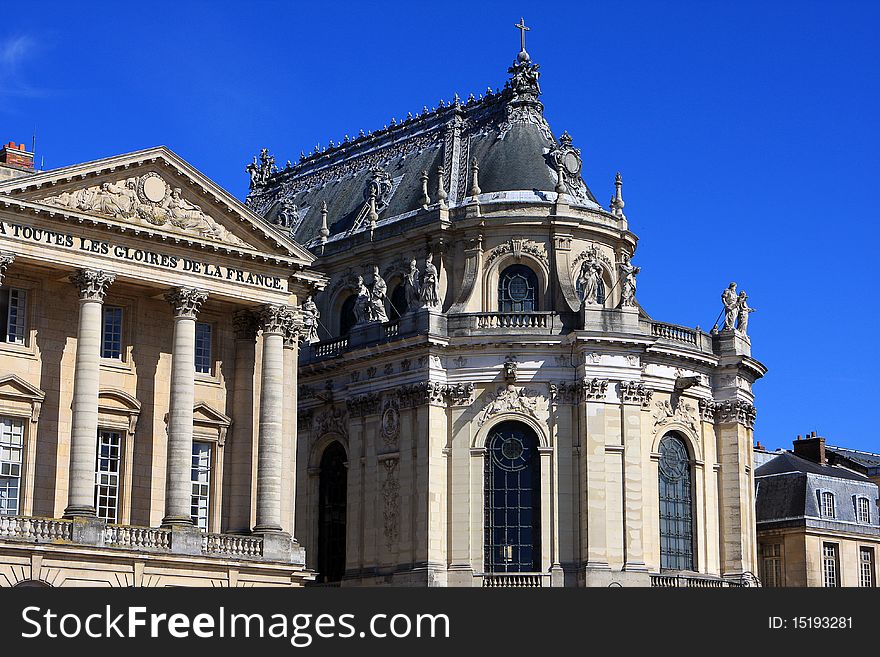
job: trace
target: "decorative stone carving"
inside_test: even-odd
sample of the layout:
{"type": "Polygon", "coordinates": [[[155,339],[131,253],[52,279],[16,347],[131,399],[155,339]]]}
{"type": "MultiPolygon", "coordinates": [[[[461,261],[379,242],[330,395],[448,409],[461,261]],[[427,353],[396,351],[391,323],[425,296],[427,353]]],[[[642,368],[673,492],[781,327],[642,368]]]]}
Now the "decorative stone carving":
{"type": "Polygon", "coordinates": [[[420,300],[420,293],[421,289],[420,272],[418,268],[416,258],[411,258],[409,269],[405,274],[404,279],[404,290],[407,307],[405,312],[412,312],[419,308],[420,300]]]}
{"type": "Polygon", "coordinates": [[[352,397],[346,400],[346,404],[350,417],[355,418],[359,418],[371,415],[375,415],[379,413],[381,398],[378,393],[368,393],[361,395],[352,397]]]}
{"type": "Polygon", "coordinates": [[[636,275],[640,272],[641,267],[631,265],[630,256],[625,250],[621,256],[621,260],[618,266],[621,291],[621,296],[620,307],[633,307],[638,306],[635,299],[636,291],[636,275]]]}
{"type": "Polygon", "coordinates": [[[420,281],[420,300],[423,307],[436,310],[440,307],[441,302],[439,292],[439,274],[437,269],[433,263],[433,255],[429,252],[426,258],[425,270],[420,281]]]}
{"type": "Polygon", "coordinates": [[[380,432],[383,442],[386,446],[392,446],[397,444],[400,436],[400,405],[398,400],[389,396],[382,399],[381,421],[380,432]]]}
{"type": "Polygon", "coordinates": [[[378,371],[376,367],[374,366],[369,366],[367,369],[367,378],[370,379],[376,378],[375,377],[378,371]]]}
{"type": "Polygon", "coordinates": [[[206,291],[188,287],[177,287],[165,294],[165,299],[172,306],[175,317],[194,319],[196,318],[203,304],[207,300],[208,294],[206,291]]]}
{"type": "Polygon", "coordinates": [[[726,290],[724,290],[721,297],[724,308],[724,319],[723,330],[732,330],[734,329],[739,307],[739,301],[736,290],[736,282],[731,282],[726,290]]]}
{"type": "Polygon", "coordinates": [[[445,390],[445,394],[449,402],[453,406],[469,406],[473,401],[475,387],[473,383],[459,383],[454,385],[446,386],[445,390]]]}
{"type": "Polygon", "coordinates": [[[546,400],[533,389],[517,388],[512,385],[498,387],[496,393],[490,395],[488,401],[479,414],[478,425],[482,426],[495,415],[505,412],[521,413],[537,419],[540,402],[546,400]]]}
{"type": "Polygon", "coordinates": [[[610,213],[619,219],[626,220],[626,217],[623,211],[625,204],[622,198],[622,178],[620,173],[618,172],[615,178],[615,194],[612,198],[610,204],[610,213]]]}
{"type": "Polygon", "coordinates": [[[387,322],[388,318],[385,308],[385,301],[387,297],[387,284],[380,274],[378,266],[373,266],[373,279],[370,291],[369,316],[369,321],[378,322],[387,322]]]}
{"type": "Polygon", "coordinates": [[[112,273],[105,272],[100,270],[80,269],[73,273],[69,278],[70,282],[74,284],[78,289],[81,301],[97,301],[103,303],[108,287],[114,282],[116,275],[112,273]]]}
{"type": "Polygon", "coordinates": [[[622,403],[628,403],[639,404],[644,407],[648,407],[653,395],[653,391],[640,381],[621,381],[618,385],[618,392],[622,403]]]}
{"type": "Polygon", "coordinates": [[[549,383],[550,397],[550,402],[554,405],[571,405],[577,403],[581,387],[579,383],[571,382],[561,382],[557,384],[549,383]]]}
{"type": "Polygon", "coordinates": [[[314,416],[312,427],[314,437],[320,437],[328,433],[335,433],[347,437],[348,435],[348,418],[346,412],[340,409],[334,407],[326,410],[314,416]]]}
{"type": "Polygon", "coordinates": [[[698,433],[698,421],[696,415],[696,410],[693,405],[685,401],[679,397],[675,405],[669,400],[662,401],[657,401],[655,405],[657,409],[654,414],[654,427],[653,432],[657,433],[661,427],[673,422],[677,422],[691,429],[694,433],[698,433]]]}
{"type": "Polygon", "coordinates": [[[313,426],[313,409],[299,409],[297,415],[297,423],[299,431],[306,431],[313,426]]]}
{"type": "Polygon", "coordinates": [[[593,306],[600,305],[600,286],[603,285],[602,276],[602,268],[598,261],[598,254],[595,248],[591,251],[586,251],[586,256],[582,263],[578,279],[581,301],[586,306],[593,306]]]}
{"type": "Polygon", "coordinates": [[[699,414],[701,419],[705,421],[713,422],[718,408],[717,403],[710,399],[704,399],[702,398],[698,400],[699,414]]]}
{"type": "Polygon", "coordinates": [[[234,312],[232,317],[233,329],[236,340],[254,340],[259,328],[259,324],[257,319],[253,312],[249,309],[243,309],[234,312]]]}
{"type": "Polygon", "coordinates": [[[740,291],[738,298],[737,309],[737,329],[744,334],[747,334],[748,323],[750,313],[755,312],[756,309],[749,307],[747,301],[747,295],[744,291],[740,291]]]}
{"type": "Polygon", "coordinates": [[[584,362],[592,364],[599,364],[601,360],[601,355],[595,352],[590,352],[592,353],[584,354],[584,362]]]}
{"type": "Polygon", "coordinates": [[[271,176],[278,172],[274,157],[269,155],[268,149],[264,148],[260,151],[258,163],[257,156],[253,157],[253,162],[247,165],[246,170],[250,177],[250,188],[252,192],[265,186],[268,182],[271,176]]]}
{"type": "Polygon", "coordinates": [[[517,261],[521,260],[523,254],[529,255],[541,262],[549,268],[549,259],[544,245],[534,241],[523,238],[512,238],[507,242],[500,245],[489,251],[486,260],[487,267],[498,258],[508,253],[512,254],[517,261]]]}
{"type": "Polygon", "coordinates": [[[356,283],[356,300],[354,306],[354,311],[356,319],[356,325],[360,325],[365,324],[371,321],[372,313],[370,292],[365,283],[362,276],[357,276],[356,283]]]}
{"type": "Polygon", "coordinates": [[[222,242],[237,246],[249,246],[205,213],[200,206],[184,198],[180,188],[171,188],[159,174],[151,172],[144,175],[65,192],[41,200],[41,202],[73,210],[97,214],[121,221],[159,226],[167,230],[222,242]]]}
{"type": "Polygon", "coordinates": [[[311,295],[309,295],[303,303],[301,308],[301,312],[305,343],[313,344],[319,341],[318,332],[318,328],[320,313],[311,295]]]}
{"type": "Polygon", "coordinates": [[[582,162],[580,150],[572,146],[572,138],[566,130],[560,137],[558,142],[547,155],[548,162],[562,184],[561,189],[557,183],[557,192],[566,191],[581,199],[586,198],[586,192],[584,184],[581,178],[582,162]]]}
{"type": "Polygon", "coordinates": [[[283,335],[292,329],[295,322],[295,316],[290,306],[279,304],[264,304],[256,309],[257,316],[259,320],[260,326],[264,334],[279,334],[283,335]]]}
{"type": "Polygon", "coordinates": [[[374,166],[371,171],[367,187],[364,191],[364,200],[374,199],[376,212],[380,212],[386,208],[391,197],[394,187],[394,183],[392,177],[385,169],[380,166],[374,166]]]}
{"type": "Polygon", "coordinates": [[[9,265],[13,262],[15,258],[15,254],[10,252],[0,252],[0,285],[2,285],[4,276],[7,269],[9,265]]]}
{"type": "Polygon", "coordinates": [[[593,378],[594,379],[584,378],[579,384],[581,400],[604,400],[609,382],[605,379],[593,378]]]}
{"type": "Polygon", "coordinates": [[[512,360],[508,360],[503,364],[504,380],[509,384],[516,382],[517,378],[517,374],[518,364],[512,360]]]}
{"type": "Polygon", "coordinates": [[[384,473],[384,479],[381,486],[383,498],[383,531],[387,549],[392,552],[397,543],[399,534],[399,497],[400,487],[397,470],[398,458],[387,458],[382,461],[384,473]]]}
{"type": "Polygon", "coordinates": [[[300,209],[291,199],[282,199],[279,203],[278,209],[273,219],[272,223],[288,230],[291,235],[295,233],[296,229],[299,225],[306,210],[300,209]]]}
{"type": "Polygon", "coordinates": [[[756,408],[750,403],[740,400],[725,400],[723,401],[716,401],[716,421],[719,423],[738,423],[748,428],[753,428],[757,413],[756,408]]]}
{"type": "Polygon", "coordinates": [[[383,374],[387,376],[392,375],[394,371],[394,367],[393,363],[386,363],[383,370],[383,374]]]}

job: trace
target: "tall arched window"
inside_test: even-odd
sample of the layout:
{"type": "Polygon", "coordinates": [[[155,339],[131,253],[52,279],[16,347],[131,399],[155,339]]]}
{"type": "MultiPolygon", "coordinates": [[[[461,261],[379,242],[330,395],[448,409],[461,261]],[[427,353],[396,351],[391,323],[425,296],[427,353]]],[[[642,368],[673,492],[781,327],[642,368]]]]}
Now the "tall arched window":
{"type": "Polygon", "coordinates": [[[352,326],[356,323],[357,319],[354,312],[354,307],[357,299],[356,295],[350,295],[344,302],[340,310],[339,323],[339,336],[342,337],[348,335],[352,326]]]}
{"type": "Polygon", "coordinates": [[[346,546],[347,460],[345,451],[340,443],[334,441],[325,448],[320,462],[319,485],[319,498],[317,582],[332,582],[341,580],[345,572],[346,546]]]}
{"type": "Polygon", "coordinates": [[[692,470],[687,448],[683,440],[675,434],[668,434],[660,441],[659,480],[661,570],[695,570],[693,545],[694,539],[692,489],[692,470]]]}
{"type": "Polygon", "coordinates": [[[398,318],[406,312],[407,308],[406,292],[404,284],[400,282],[394,289],[390,298],[390,303],[391,307],[388,313],[389,319],[393,320],[398,318]]]}
{"type": "Polygon", "coordinates": [[[499,312],[529,312],[537,310],[537,276],[534,271],[524,265],[518,264],[507,267],[500,275],[499,280],[498,298],[499,312]]]}
{"type": "Polygon", "coordinates": [[[535,572],[540,570],[540,460],[538,452],[538,439],[534,431],[521,422],[507,421],[494,426],[487,439],[487,452],[485,463],[485,571],[491,573],[518,572],[535,572]]]}

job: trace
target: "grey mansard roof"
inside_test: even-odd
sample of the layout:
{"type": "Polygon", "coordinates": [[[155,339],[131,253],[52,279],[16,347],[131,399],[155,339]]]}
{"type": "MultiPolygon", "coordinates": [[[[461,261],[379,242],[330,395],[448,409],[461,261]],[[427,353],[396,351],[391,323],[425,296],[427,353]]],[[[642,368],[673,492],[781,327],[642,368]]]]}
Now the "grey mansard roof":
{"type": "Polygon", "coordinates": [[[297,164],[270,174],[266,182],[252,187],[247,203],[268,221],[277,223],[283,200],[296,205],[292,230],[294,240],[307,245],[319,239],[322,203],[326,203],[330,241],[365,229],[363,218],[370,185],[378,169],[388,182],[385,193],[379,199],[377,227],[392,221],[404,221],[422,207],[422,171],[428,171],[427,191],[432,205],[438,201],[438,170],[445,169],[444,184],[450,207],[466,202],[472,186],[472,161],[476,159],[481,198],[496,193],[510,199],[529,201],[553,200],[556,196],[558,161],[552,154],[574,152],[577,171],[565,170],[563,178],[572,204],[602,210],[580,175],[580,157],[567,134],[557,141],[543,115],[543,105],[538,101],[537,68],[525,55],[510,68],[511,78],[501,91],[448,104],[353,140],[349,140],[303,158],[297,164]]]}

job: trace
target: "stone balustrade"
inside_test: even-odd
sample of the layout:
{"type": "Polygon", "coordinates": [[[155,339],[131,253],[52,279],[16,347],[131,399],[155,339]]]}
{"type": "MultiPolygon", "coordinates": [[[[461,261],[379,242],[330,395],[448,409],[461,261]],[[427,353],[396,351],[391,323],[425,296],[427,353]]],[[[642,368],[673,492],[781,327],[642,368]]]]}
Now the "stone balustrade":
{"type": "Polygon", "coordinates": [[[14,516],[0,515],[0,538],[6,538],[38,543],[45,542],[72,541],[72,521],[66,520],[21,516],[14,516]]]}
{"type": "Polygon", "coordinates": [[[703,576],[675,574],[651,574],[651,587],[662,588],[713,588],[736,587],[748,586],[741,581],[703,576]]]}
{"type": "Polygon", "coordinates": [[[151,551],[171,551],[171,531],[166,529],[116,525],[108,525],[104,530],[104,542],[106,546],[140,549],[151,551]]]}
{"type": "Polygon", "coordinates": [[[483,575],[482,586],[485,588],[538,588],[545,587],[550,585],[549,575],[541,573],[496,573],[483,575]]]}
{"type": "Polygon", "coordinates": [[[204,554],[226,555],[238,558],[261,558],[263,554],[263,541],[261,537],[226,534],[205,534],[202,538],[202,550],[204,554]]]}
{"type": "Polygon", "coordinates": [[[688,328],[676,325],[657,322],[651,322],[651,336],[694,345],[698,344],[696,331],[688,328]]]}

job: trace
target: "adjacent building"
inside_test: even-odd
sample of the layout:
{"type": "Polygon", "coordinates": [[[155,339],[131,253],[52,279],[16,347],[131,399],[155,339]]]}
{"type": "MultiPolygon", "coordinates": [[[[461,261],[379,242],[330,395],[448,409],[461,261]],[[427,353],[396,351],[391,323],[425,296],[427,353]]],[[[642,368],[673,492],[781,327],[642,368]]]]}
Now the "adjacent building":
{"type": "MultiPolygon", "coordinates": [[[[298,304],[309,288],[324,280],[309,268],[315,257],[167,149],[160,147],[40,173],[15,160],[15,175],[0,183],[0,462],[0,585],[206,585],[299,585],[311,577],[294,536],[298,304]]],[[[3,149],[4,164],[22,150],[9,145],[3,149]]]]}
{"type": "Polygon", "coordinates": [[[880,520],[878,516],[878,486],[865,475],[840,463],[840,455],[864,454],[840,448],[833,448],[837,455],[833,460],[823,438],[814,434],[794,441],[793,450],[769,454],[755,470],[757,536],[763,586],[812,587],[873,587],[877,585],[877,556],[880,549],[880,520]]]}

